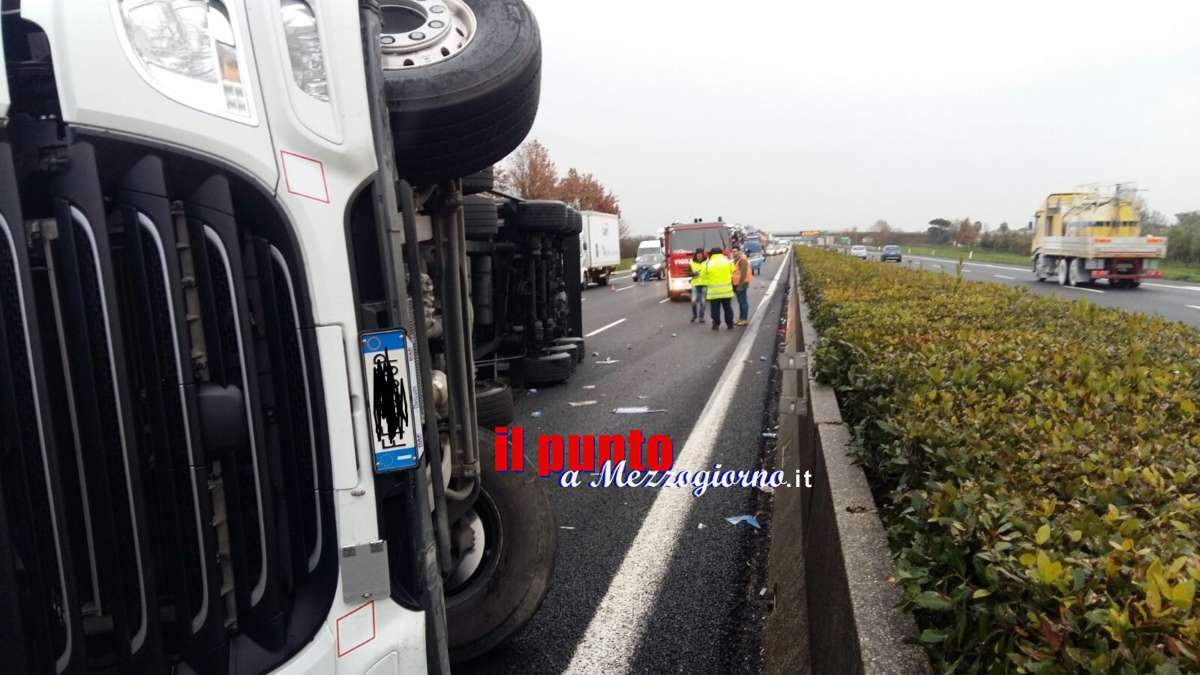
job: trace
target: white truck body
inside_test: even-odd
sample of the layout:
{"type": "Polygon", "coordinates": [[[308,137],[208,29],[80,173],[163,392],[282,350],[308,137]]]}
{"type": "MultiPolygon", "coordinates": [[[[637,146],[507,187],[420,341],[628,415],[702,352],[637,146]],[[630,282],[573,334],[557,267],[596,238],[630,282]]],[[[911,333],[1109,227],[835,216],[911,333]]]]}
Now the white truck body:
{"type": "Polygon", "coordinates": [[[620,237],[619,216],[593,211],[582,211],[583,225],[581,236],[582,269],[585,278],[604,285],[620,263],[620,237]]]}

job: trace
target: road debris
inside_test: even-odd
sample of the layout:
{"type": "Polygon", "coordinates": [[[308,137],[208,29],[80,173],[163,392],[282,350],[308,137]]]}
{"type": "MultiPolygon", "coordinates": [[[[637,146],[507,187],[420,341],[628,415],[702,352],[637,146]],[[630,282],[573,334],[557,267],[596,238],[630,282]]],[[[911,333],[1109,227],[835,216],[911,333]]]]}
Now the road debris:
{"type": "Polygon", "coordinates": [[[759,360],[762,361],[767,361],[767,357],[765,356],[760,356],[759,360]]]}
{"type": "Polygon", "coordinates": [[[586,401],[572,402],[567,403],[574,408],[595,405],[599,402],[591,399],[586,401]]]}
{"type": "Polygon", "coordinates": [[[581,387],[583,388],[581,389],[588,390],[592,390],[596,389],[596,385],[585,385],[581,387]]]}
{"type": "Polygon", "coordinates": [[[705,529],[706,525],[702,522],[698,524],[698,528],[697,529],[701,530],[705,529]]]}
{"type": "Polygon", "coordinates": [[[762,435],[763,438],[774,439],[778,438],[778,434],[775,432],[763,432],[762,435]]]}
{"type": "Polygon", "coordinates": [[[610,365],[620,363],[620,360],[615,360],[610,357],[604,361],[596,361],[595,364],[598,365],[610,365]]]}
{"type": "Polygon", "coordinates": [[[762,529],[756,517],[752,515],[743,515],[741,516],[735,516],[727,517],[726,521],[735,526],[742,523],[746,523],[755,529],[762,529]]]}
{"type": "Polygon", "coordinates": [[[543,412],[541,411],[533,411],[530,416],[533,418],[539,418],[543,417],[543,412]]]}
{"type": "Polygon", "coordinates": [[[576,528],[572,526],[560,526],[559,529],[566,530],[575,530],[576,528]]]}
{"type": "Polygon", "coordinates": [[[672,337],[675,338],[679,337],[678,336],[678,334],[676,333],[672,333],[672,337]]]}
{"type": "Polygon", "coordinates": [[[651,397],[648,396],[640,395],[639,394],[637,398],[640,400],[647,400],[651,397]]]}
{"type": "Polygon", "coordinates": [[[648,414],[665,413],[669,411],[663,409],[653,409],[653,410],[646,406],[639,406],[637,407],[620,407],[612,410],[612,414],[648,414]]]}
{"type": "Polygon", "coordinates": [[[760,589],[759,596],[762,597],[766,595],[767,589],[764,587],[760,589]]]}
{"type": "Polygon", "coordinates": [[[592,356],[598,358],[600,355],[601,354],[597,351],[592,352],[592,356]]]}
{"type": "Polygon", "coordinates": [[[528,389],[526,393],[527,396],[533,396],[537,394],[538,392],[539,391],[535,388],[531,388],[533,389],[528,389]]]}

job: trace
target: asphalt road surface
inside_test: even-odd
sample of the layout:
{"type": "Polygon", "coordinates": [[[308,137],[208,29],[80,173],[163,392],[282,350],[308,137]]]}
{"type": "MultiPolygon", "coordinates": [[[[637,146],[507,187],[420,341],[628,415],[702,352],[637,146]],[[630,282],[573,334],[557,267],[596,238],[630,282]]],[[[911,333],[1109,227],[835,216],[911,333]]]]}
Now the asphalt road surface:
{"type": "MultiPolygon", "coordinates": [[[[1033,292],[1072,299],[1083,297],[1097,305],[1158,315],[1170,320],[1184,322],[1200,328],[1200,284],[1166,280],[1144,281],[1138,289],[1119,289],[1110,287],[1102,281],[1090,286],[1062,287],[1052,280],[1039,283],[1034,278],[1030,269],[1008,265],[963,261],[963,276],[967,280],[998,283],[1025,288],[1033,292]]],[[[954,274],[958,261],[913,255],[904,255],[905,265],[918,266],[922,269],[954,274]]]]}
{"type": "MultiPolygon", "coordinates": [[[[758,585],[768,532],[726,522],[727,516],[757,515],[766,529],[770,517],[761,510],[766,497],[754,488],[711,488],[699,499],[682,489],[560,487],[552,482],[551,495],[560,529],[556,568],[549,596],[533,621],[510,642],[460,672],[495,673],[757,673],[759,666],[759,634],[768,609],[758,585]]],[[[567,384],[518,394],[516,426],[524,427],[527,449],[538,434],[627,434],[631,430],[668,435],[675,443],[675,467],[757,469],[765,449],[763,434],[787,274],[778,275],[784,256],[771,257],[751,286],[751,326],[731,331],[690,323],[690,303],[667,302],[664,282],[636,284],[627,276],[585,291],[583,307],[588,357],[567,384]],[[665,412],[637,415],[614,415],[614,407],[644,406],[665,412]],[[620,363],[598,365],[609,358],[620,363]],[[569,405],[594,400],[595,405],[569,405]]]]}

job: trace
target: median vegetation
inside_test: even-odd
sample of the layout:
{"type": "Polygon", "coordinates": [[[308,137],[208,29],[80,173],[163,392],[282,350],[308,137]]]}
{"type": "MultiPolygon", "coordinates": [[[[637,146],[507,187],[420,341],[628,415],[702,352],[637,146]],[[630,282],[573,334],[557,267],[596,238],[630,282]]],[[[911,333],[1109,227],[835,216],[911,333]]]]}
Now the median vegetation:
{"type": "Polygon", "coordinates": [[[861,460],[872,479],[897,565],[897,578],[937,670],[944,672],[1170,673],[1200,670],[1200,611],[1194,598],[1200,574],[1200,419],[1200,333],[1156,318],[1034,295],[1020,290],[856,260],[816,249],[798,249],[803,288],[822,339],[815,358],[819,377],[836,389],[845,419],[854,426],[861,460]]]}

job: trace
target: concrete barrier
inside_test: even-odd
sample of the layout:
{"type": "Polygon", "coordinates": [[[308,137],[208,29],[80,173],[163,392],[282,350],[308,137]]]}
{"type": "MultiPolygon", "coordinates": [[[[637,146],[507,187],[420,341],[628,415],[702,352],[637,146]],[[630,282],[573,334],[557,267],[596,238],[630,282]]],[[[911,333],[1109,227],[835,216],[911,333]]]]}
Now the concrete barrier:
{"type": "MultiPolygon", "coordinates": [[[[815,382],[810,367],[782,371],[777,465],[790,478],[811,471],[811,488],[780,488],[775,492],[768,559],[768,580],[775,602],[767,622],[763,666],[766,673],[906,675],[932,672],[924,651],[914,642],[918,632],[912,617],[896,608],[902,597],[899,589],[888,579],[895,574],[885,534],[863,470],[854,464],[850,454],[851,438],[832,390],[815,382]],[[789,414],[789,404],[800,401],[799,414],[789,414]]],[[[794,257],[791,261],[785,354],[812,354],[818,339],[799,287],[794,257]]]]}

